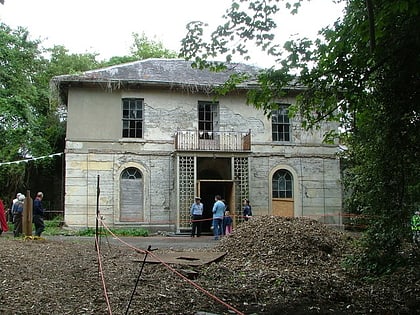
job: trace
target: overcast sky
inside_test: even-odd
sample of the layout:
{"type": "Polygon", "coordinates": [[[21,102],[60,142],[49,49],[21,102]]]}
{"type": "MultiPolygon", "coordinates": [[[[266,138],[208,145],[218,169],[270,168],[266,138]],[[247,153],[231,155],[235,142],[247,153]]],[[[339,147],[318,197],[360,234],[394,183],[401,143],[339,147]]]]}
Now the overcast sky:
{"type": "MultiPolygon", "coordinates": [[[[230,4],[231,0],[77,0],[4,0],[4,5],[0,5],[0,21],[14,28],[22,26],[27,28],[33,39],[40,39],[45,47],[51,47],[55,45],[63,45],[72,53],[96,52],[100,54],[99,59],[107,59],[113,56],[119,56],[128,55],[130,46],[133,42],[132,33],[144,34],[150,39],[162,42],[164,47],[173,50],[178,51],[180,47],[180,42],[186,33],[186,24],[191,21],[199,20],[207,23],[214,27],[220,24],[222,16],[230,4]]],[[[338,5],[334,4],[332,0],[312,0],[308,3],[304,2],[298,15],[293,16],[286,12],[282,14],[277,22],[278,28],[278,40],[284,41],[288,39],[291,34],[313,37],[321,27],[332,24],[341,14],[344,4],[338,5]]],[[[250,62],[264,66],[270,66],[261,61],[261,55],[255,52],[255,58],[250,62]]]]}

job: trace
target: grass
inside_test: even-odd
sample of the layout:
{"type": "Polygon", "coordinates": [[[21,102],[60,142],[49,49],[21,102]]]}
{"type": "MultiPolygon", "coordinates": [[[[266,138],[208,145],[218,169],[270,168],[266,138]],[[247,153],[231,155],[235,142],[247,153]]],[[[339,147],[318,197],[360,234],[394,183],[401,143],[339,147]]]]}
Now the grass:
{"type": "MultiPolygon", "coordinates": [[[[142,228],[127,228],[123,229],[110,229],[110,231],[114,234],[118,236],[141,236],[145,237],[149,235],[148,231],[142,228]]],[[[95,234],[96,229],[92,228],[87,228],[85,229],[79,230],[76,234],[76,235],[81,236],[94,236],[95,234]]],[[[100,234],[107,234],[107,230],[101,229],[99,231],[100,234]]]]}
{"type": "MultiPolygon", "coordinates": [[[[62,216],[57,216],[50,220],[45,220],[45,229],[42,235],[47,235],[51,236],[58,235],[64,235],[87,236],[94,236],[97,229],[89,227],[78,231],[74,231],[63,229],[63,223],[64,221],[62,216]]],[[[123,228],[119,229],[109,229],[112,233],[118,236],[141,236],[145,237],[149,235],[149,233],[146,229],[142,228],[123,228]]],[[[107,231],[100,227],[99,233],[103,235],[107,234],[107,231]]],[[[9,227],[9,231],[13,231],[14,228],[12,223],[8,223],[9,227]]]]}

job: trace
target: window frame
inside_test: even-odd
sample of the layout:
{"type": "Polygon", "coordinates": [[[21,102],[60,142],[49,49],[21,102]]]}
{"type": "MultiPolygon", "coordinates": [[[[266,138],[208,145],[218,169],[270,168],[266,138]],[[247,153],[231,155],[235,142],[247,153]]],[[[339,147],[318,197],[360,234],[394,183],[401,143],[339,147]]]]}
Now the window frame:
{"type": "Polygon", "coordinates": [[[144,98],[122,98],[121,104],[122,108],[122,138],[131,139],[142,139],[144,134],[144,98]]]}
{"type": "Polygon", "coordinates": [[[283,103],[277,103],[278,109],[272,110],[271,113],[271,124],[272,142],[291,142],[291,121],[288,115],[289,111],[288,109],[291,104],[283,103]]]}
{"type": "Polygon", "coordinates": [[[214,135],[215,129],[217,122],[216,118],[218,117],[218,109],[219,103],[210,101],[198,101],[197,110],[198,123],[199,137],[201,139],[214,139],[214,135]],[[203,110],[202,107],[206,107],[203,110]]]}
{"type": "Polygon", "coordinates": [[[121,179],[136,179],[136,180],[144,178],[141,172],[138,168],[134,167],[127,167],[122,171],[120,175],[121,179]]]}
{"type": "Polygon", "coordinates": [[[288,170],[284,169],[279,169],[273,174],[272,179],[272,196],[273,198],[284,199],[292,199],[293,197],[293,188],[294,182],[293,176],[288,170]],[[282,178],[284,181],[284,185],[281,184],[280,181],[282,178]]]}

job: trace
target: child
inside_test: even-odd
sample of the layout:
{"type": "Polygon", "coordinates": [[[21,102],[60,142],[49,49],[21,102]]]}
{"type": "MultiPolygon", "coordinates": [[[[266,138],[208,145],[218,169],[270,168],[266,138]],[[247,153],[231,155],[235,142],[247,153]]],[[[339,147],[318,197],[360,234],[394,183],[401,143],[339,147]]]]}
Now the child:
{"type": "Polygon", "coordinates": [[[223,223],[224,228],[225,226],[225,235],[230,235],[228,234],[232,233],[232,223],[233,221],[231,217],[230,218],[230,214],[229,210],[226,210],[224,214],[223,223]]]}

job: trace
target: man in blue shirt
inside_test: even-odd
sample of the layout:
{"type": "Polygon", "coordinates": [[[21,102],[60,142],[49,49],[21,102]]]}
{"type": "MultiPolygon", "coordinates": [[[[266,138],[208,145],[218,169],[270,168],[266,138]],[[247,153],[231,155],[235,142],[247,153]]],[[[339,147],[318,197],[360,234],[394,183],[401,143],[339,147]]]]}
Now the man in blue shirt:
{"type": "Polygon", "coordinates": [[[192,226],[191,237],[195,236],[200,237],[201,233],[202,218],[203,212],[203,205],[201,202],[201,198],[196,196],[195,200],[190,209],[190,214],[192,218],[192,226]]]}
{"type": "Polygon", "coordinates": [[[223,203],[221,199],[222,199],[220,195],[216,195],[215,198],[215,202],[212,210],[213,214],[213,228],[214,240],[218,240],[220,235],[222,234],[222,225],[225,208],[225,204],[223,203]]]}

